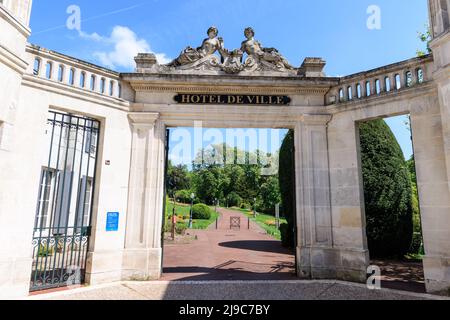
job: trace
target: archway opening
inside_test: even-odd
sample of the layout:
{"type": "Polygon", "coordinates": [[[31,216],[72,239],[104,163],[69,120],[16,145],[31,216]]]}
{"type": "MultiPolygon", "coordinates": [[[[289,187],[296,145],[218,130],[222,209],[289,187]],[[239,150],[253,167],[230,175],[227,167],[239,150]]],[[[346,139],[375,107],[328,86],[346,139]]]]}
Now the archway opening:
{"type": "Polygon", "coordinates": [[[381,287],[426,293],[423,265],[424,248],[414,154],[411,128],[409,114],[382,119],[378,119],[359,123],[361,164],[364,189],[364,199],[366,219],[366,230],[368,246],[370,253],[371,265],[379,268],[381,272],[381,287]]]}
{"type": "MultiPolygon", "coordinates": [[[[291,280],[296,278],[295,235],[292,219],[296,214],[288,211],[283,204],[279,181],[285,185],[285,180],[279,178],[279,159],[280,149],[289,135],[288,130],[276,129],[226,129],[170,128],[168,132],[166,187],[166,200],[164,212],[163,244],[163,279],[172,281],[183,280],[291,280]]],[[[292,201],[291,207],[296,208],[292,201]]]]}

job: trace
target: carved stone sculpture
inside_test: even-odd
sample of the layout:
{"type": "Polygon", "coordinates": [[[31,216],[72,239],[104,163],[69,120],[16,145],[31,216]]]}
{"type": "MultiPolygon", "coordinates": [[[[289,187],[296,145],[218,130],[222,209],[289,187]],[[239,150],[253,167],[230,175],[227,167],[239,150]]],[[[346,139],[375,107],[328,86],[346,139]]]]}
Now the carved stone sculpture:
{"type": "Polygon", "coordinates": [[[183,69],[186,66],[190,67],[187,69],[195,69],[199,70],[211,67],[214,68],[220,68],[220,62],[217,56],[213,55],[218,51],[223,51],[223,39],[218,37],[218,29],[215,27],[210,27],[207,32],[208,36],[203,42],[201,46],[197,48],[188,47],[182,51],[178,58],[177,58],[165,67],[171,67],[183,69]]]}
{"type": "Polygon", "coordinates": [[[256,72],[260,71],[279,72],[286,72],[295,73],[296,69],[292,67],[286,59],[274,48],[264,48],[258,41],[254,39],[255,33],[252,28],[245,29],[244,34],[247,39],[242,43],[241,48],[231,51],[226,49],[222,38],[218,37],[218,28],[212,27],[207,30],[208,38],[204,40],[201,46],[197,48],[188,47],[182,51],[180,55],[170,63],[166,65],[156,66],[161,71],[179,71],[197,70],[220,71],[230,74],[237,74],[243,72],[256,72]],[[248,55],[244,62],[244,54],[248,55]],[[216,55],[219,51],[220,57],[216,55]]]}
{"type": "Polygon", "coordinates": [[[252,28],[245,28],[244,34],[247,39],[246,41],[242,42],[241,50],[246,53],[247,53],[248,57],[244,64],[245,69],[251,71],[280,70],[278,71],[290,70],[294,69],[284,57],[279,53],[277,49],[273,48],[263,48],[261,44],[256,40],[254,39],[255,33],[252,28]]]}

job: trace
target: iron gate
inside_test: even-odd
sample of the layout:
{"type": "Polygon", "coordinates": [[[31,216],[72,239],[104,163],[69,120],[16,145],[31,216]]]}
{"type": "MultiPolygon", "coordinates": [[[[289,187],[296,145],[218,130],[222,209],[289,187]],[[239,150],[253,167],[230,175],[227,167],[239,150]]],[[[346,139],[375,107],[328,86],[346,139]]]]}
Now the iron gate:
{"type": "Polygon", "coordinates": [[[33,261],[30,291],[34,291],[59,287],[81,284],[85,281],[86,262],[91,232],[91,217],[93,205],[100,125],[98,121],[89,118],[51,111],[49,115],[46,132],[48,156],[44,161],[42,169],[32,244],[33,252],[33,261]]]}

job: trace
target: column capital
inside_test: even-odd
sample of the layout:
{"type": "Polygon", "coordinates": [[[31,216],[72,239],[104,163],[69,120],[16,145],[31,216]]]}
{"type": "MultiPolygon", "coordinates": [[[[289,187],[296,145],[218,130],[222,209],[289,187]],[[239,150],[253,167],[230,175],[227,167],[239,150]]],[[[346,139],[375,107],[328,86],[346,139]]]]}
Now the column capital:
{"type": "Polygon", "coordinates": [[[154,127],[156,123],[156,121],[160,118],[160,114],[158,113],[137,112],[133,112],[128,114],[128,118],[129,118],[133,126],[138,127],[154,127]]]}
{"type": "Polygon", "coordinates": [[[331,120],[333,115],[325,114],[312,115],[307,114],[302,116],[301,123],[311,125],[327,125],[331,120]]]}

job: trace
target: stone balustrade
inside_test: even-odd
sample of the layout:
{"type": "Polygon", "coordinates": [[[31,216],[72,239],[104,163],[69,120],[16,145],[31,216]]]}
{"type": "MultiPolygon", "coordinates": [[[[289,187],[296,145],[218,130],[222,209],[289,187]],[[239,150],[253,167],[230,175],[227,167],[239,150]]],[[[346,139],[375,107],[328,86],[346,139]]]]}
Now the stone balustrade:
{"type": "Polygon", "coordinates": [[[426,55],[376,69],[359,73],[341,78],[338,85],[330,90],[326,97],[326,105],[347,103],[360,101],[377,96],[381,96],[393,94],[427,82],[432,80],[432,73],[433,59],[432,55],[426,55]]]}
{"type": "Polygon", "coordinates": [[[52,51],[32,45],[28,45],[26,50],[27,54],[28,65],[27,73],[34,76],[52,81],[79,89],[88,91],[114,98],[122,98],[122,89],[120,73],[113,71],[52,51]]]}

